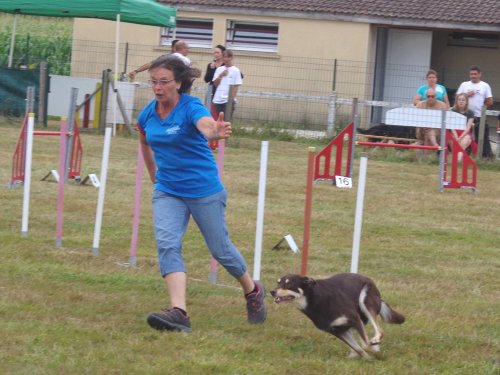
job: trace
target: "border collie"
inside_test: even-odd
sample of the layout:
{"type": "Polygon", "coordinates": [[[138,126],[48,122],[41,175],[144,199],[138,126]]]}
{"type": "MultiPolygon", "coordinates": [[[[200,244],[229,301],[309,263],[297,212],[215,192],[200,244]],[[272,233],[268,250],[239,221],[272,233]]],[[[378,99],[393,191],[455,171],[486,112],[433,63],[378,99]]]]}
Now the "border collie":
{"type": "Polygon", "coordinates": [[[309,277],[293,274],[288,274],[278,279],[278,286],[270,292],[276,303],[291,302],[311,320],[317,328],[334,335],[347,344],[351,349],[349,357],[360,357],[369,358],[367,351],[378,352],[383,333],[376,320],[379,314],[386,323],[401,324],[405,321],[405,317],[393,309],[382,299],[379,291],[372,280],[368,277],[352,273],[340,273],[325,279],[316,280],[309,277]],[[364,326],[369,322],[373,328],[374,336],[369,340],[364,326]],[[354,332],[359,334],[360,344],[356,339],[354,332]]]}

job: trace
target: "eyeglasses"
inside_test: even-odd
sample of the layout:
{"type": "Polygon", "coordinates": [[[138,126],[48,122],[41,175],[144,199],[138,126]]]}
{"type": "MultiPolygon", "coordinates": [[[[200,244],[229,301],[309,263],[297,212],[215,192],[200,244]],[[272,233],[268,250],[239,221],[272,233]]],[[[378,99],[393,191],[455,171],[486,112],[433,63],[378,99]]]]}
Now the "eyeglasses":
{"type": "Polygon", "coordinates": [[[161,87],[163,87],[170,83],[171,82],[175,80],[176,79],[172,79],[170,80],[148,80],[148,83],[153,86],[158,85],[161,87]]]}
{"type": "Polygon", "coordinates": [[[427,98],[436,98],[436,95],[427,95],[427,98]]]}

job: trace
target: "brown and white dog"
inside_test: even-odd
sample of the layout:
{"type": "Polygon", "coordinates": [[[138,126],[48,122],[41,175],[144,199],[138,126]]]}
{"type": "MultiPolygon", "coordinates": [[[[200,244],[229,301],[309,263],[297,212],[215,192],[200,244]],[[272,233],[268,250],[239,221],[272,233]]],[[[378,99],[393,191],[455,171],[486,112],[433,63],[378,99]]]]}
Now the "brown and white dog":
{"type": "Polygon", "coordinates": [[[278,279],[278,286],[270,292],[276,303],[291,302],[311,320],[317,328],[334,335],[351,347],[350,357],[369,357],[367,351],[378,352],[383,333],[376,321],[378,314],[385,321],[396,324],[402,324],[405,320],[404,316],[391,308],[381,297],[380,292],[370,278],[355,273],[340,273],[329,278],[316,280],[309,277],[293,274],[289,274],[278,279]],[[369,321],[374,331],[374,336],[369,340],[364,327],[369,321]],[[361,343],[356,340],[354,332],[358,332],[361,343]]]}

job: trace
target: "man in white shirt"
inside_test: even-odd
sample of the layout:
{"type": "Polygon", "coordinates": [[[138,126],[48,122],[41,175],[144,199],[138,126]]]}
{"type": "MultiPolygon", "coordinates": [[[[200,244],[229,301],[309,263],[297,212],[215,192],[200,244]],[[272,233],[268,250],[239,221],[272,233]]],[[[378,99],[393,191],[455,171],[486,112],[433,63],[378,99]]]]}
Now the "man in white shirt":
{"type": "Polygon", "coordinates": [[[173,47],[173,55],[177,57],[183,61],[187,66],[191,66],[191,61],[187,56],[189,52],[189,47],[187,42],[180,40],[173,47]]]}
{"type": "MultiPolygon", "coordinates": [[[[487,108],[493,105],[493,100],[491,88],[489,84],[481,80],[481,69],[477,66],[472,66],[469,70],[470,81],[463,82],[459,87],[456,94],[464,93],[468,96],[469,102],[469,110],[473,111],[475,118],[475,122],[474,131],[476,139],[478,139],[478,127],[481,116],[481,111],[484,104],[487,108]]],[[[485,123],[485,130],[483,148],[483,157],[492,157],[492,152],[489,140],[489,132],[488,125],[485,123]]]]}
{"type": "MultiPolygon", "coordinates": [[[[135,76],[139,73],[149,69],[149,68],[151,65],[152,61],[151,61],[132,71],[128,73],[128,75],[131,81],[135,80],[135,76]]],[[[169,53],[173,53],[174,51],[175,44],[179,42],[178,38],[171,41],[171,52],[169,53]]]]}
{"type": "MultiPolygon", "coordinates": [[[[233,52],[227,48],[223,53],[223,58],[222,58],[224,65],[219,67],[215,72],[213,80],[215,91],[213,98],[216,113],[224,112],[226,115],[226,109],[229,98],[231,84],[237,87],[234,88],[234,97],[236,97],[238,88],[242,83],[242,78],[240,70],[235,66],[233,64],[233,52]]],[[[235,108],[236,99],[234,99],[231,113],[229,118],[231,118],[235,108]]]]}

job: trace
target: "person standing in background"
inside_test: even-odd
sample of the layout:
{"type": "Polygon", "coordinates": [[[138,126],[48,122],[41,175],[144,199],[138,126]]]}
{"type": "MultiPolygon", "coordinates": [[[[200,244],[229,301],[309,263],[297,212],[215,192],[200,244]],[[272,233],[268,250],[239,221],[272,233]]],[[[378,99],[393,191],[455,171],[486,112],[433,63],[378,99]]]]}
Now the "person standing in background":
{"type": "MultiPolygon", "coordinates": [[[[469,73],[469,81],[462,82],[456,93],[457,94],[465,93],[469,100],[469,109],[474,113],[475,121],[474,131],[476,140],[479,140],[479,126],[481,115],[483,105],[490,108],[493,104],[492,90],[489,84],[481,80],[481,71],[478,65],[470,66],[469,73]]],[[[491,158],[493,155],[489,139],[489,128],[487,123],[485,123],[485,129],[483,141],[483,157],[491,158]]]]}
{"type": "Polygon", "coordinates": [[[232,109],[230,116],[231,119],[235,109],[236,101],[236,96],[238,88],[242,83],[242,76],[240,71],[237,67],[233,65],[233,58],[234,56],[232,50],[226,49],[223,53],[223,61],[224,65],[217,68],[214,74],[213,82],[216,90],[213,98],[213,102],[215,106],[215,110],[218,115],[221,112],[226,113],[227,104],[229,99],[230,90],[230,86],[236,86],[234,93],[234,97],[232,109]]]}
{"type": "Polygon", "coordinates": [[[191,66],[191,61],[188,56],[189,50],[189,48],[188,43],[182,40],[179,40],[173,47],[173,51],[172,55],[182,60],[187,66],[191,66]]]}
{"type": "Polygon", "coordinates": [[[223,52],[227,49],[221,45],[216,45],[213,50],[213,60],[207,65],[206,72],[204,78],[204,82],[208,83],[206,99],[205,100],[205,106],[210,109],[213,105],[212,101],[215,90],[214,86],[213,81],[214,74],[217,68],[224,65],[223,60],[223,52]]]}
{"type": "MultiPolygon", "coordinates": [[[[147,62],[149,63],[144,64],[140,67],[130,72],[129,72],[128,76],[131,81],[133,81],[135,78],[136,74],[146,70],[148,70],[151,65],[152,62],[147,62]]],[[[170,54],[174,53],[174,50],[175,46],[179,41],[178,39],[174,39],[171,43],[171,52],[169,53],[170,54]]],[[[161,56],[167,56],[168,54],[165,54],[161,56]]]]}

